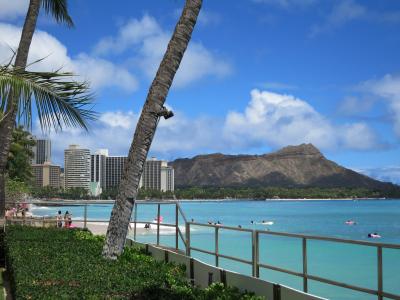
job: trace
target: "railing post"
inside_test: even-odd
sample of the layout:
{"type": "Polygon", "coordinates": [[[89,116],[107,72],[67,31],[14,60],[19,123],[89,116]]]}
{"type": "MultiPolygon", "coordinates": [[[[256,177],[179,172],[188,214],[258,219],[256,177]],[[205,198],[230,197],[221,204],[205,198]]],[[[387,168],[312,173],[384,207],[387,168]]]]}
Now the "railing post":
{"type": "Polygon", "coordinates": [[[176,228],[175,233],[175,249],[178,250],[179,246],[179,242],[178,238],[179,240],[178,232],[179,228],[178,213],[179,213],[178,210],[178,205],[179,204],[175,203],[175,224],[176,228]]]}
{"type": "Polygon", "coordinates": [[[45,218],[43,215],[42,222],[42,227],[45,227],[45,218]]]}
{"type": "Polygon", "coordinates": [[[219,227],[215,227],[215,263],[216,267],[219,267],[219,227]]]}
{"type": "Polygon", "coordinates": [[[136,242],[136,235],[137,223],[136,225],[137,219],[137,203],[135,203],[134,206],[134,239],[136,242]]]}
{"type": "Polygon", "coordinates": [[[383,271],[382,260],[383,262],[382,253],[382,248],[381,246],[377,246],[377,262],[378,272],[377,276],[378,284],[378,300],[382,300],[383,298],[383,271]]]}
{"type": "Polygon", "coordinates": [[[255,230],[253,230],[252,233],[252,276],[258,278],[259,276],[258,256],[259,246],[259,241],[258,232],[255,230]]]}
{"type": "Polygon", "coordinates": [[[160,241],[160,234],[159,236],[160,230],[160,203],[158,203],[157,206],[157,245],[159,245],[160,241]]]}
{"type": "Polygon", "coordinates": [[[308,293],[308,287],[307,268],[307,241],[305,237],[303,237],[302,240],[302,247],[303,265],[303,291],[306,293],[308,293]]]}
{"type": "Polygon", "coordinates": [[[84,229],[87,229],[87,203],[85,203],[84,210],[84,229]]]}
{"type": "Polygon", "coordinates": [[[186,255],[189,256],[190,256],[190,251],[191,253],[190,248],[190,223],[186,222],[185,225],[186,244],[186,255]]]}

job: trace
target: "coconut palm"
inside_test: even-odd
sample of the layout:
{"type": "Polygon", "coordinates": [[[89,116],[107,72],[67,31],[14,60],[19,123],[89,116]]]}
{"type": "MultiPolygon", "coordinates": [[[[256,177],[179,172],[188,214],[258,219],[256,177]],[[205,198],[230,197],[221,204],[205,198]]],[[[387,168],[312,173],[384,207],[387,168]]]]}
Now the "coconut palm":
{"type": "MultiPolygon", "coordinates": [[[[73,26],[73,22],[68,13],[67,6],[67,0],[30,0],[28,9],[21,35],[19,46],[16,54],[14,66],[21,71],[23,71],[27,64],[28,55],[33,35],[35,30],[40,8],[44,8],[45,12],[52,15],[55,20],[59,23],[64,23],[69,27],[73,26]]],[[[12,134],[17,114],[19,103],[16,96],[15,98],[9,98],[3,111],[4,113],[4,117],[0,123],[0,137],[2,142],[0,144],[0,217],[3,217],[5,208],[4,203],[5,199],[4,186],[4,177],[7,160],[12,138],[12,134]]],[[[9,93],[9,97],[14,96],[14,93],[9,93]]]]}
{"type": "Polygon", "coordinates": [[[163,106],[165,102],[169,89],[189,42],[202,4],[202,0],[186,0],[186,2],[181,15],[155,77],[150,88],[139,120],[137,124],[133,140],[130,149],[124,172],[119,187],[118,195],[112,211],[105,242],[103,249],[103,257],[110,259],[116,259],[122,252],[126,237],[135,199],[137,195],[139,182],[147,155],[158,124],[159,118],[162,117],[168,118],[174,115],[163,106]]]}
{"type": "MultiPolygon", "coordinates": [[[[40,123],[43,130],[47,130],[51,128],[60,129],[65,126],[88,128],[87,122],[95,118],[96,114],[92,109],[92,95],[88,93],[89,87],[87,83],[74,82],[72,73],[48,72],[31,72],[23,70],[19,68],[11,68],[8,66],[0,66],[0,111],[3,112],[10,99],[18,103],[17,119],[17,123],[23,125],[27,128],[32,128],[32,106],[35,104],[40,123]]],[[[0,176],[0,184],[4,188],[5,180],[4,171],[0,176]]],[[[4,208],[5,202],[5,194],[2,194],[0,205],[4,208]]],[[[0,113],[0,123],[8,117],[2,113],[0,113]]],[[[2,192],[5,193],[3,188],[2,192]]],[[[1,139],[3,143],[3,137],[1,139]]]]}

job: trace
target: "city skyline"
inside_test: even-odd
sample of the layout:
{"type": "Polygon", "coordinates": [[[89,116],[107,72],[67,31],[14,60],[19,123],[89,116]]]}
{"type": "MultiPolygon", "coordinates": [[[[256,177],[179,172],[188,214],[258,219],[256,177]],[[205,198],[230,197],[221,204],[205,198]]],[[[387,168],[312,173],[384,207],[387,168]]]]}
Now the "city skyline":
{"type": "MultiPolygon", "coordinates": [[[[354,0],[320,1],[239,0],[235,2],[213,1],[205,2],[191,42],[166,103],[176,115],[167,121],[161,120],[150,154],[170,161],[176,158],[216,152],[231,154],[260,154],[270,152],[284,146],[312,142],[330,159],[355,170],[400,182],[399,133],[399,77],[400,61],[396,50],[400,45],[397,35],[400,22],[400,3],[392,1],[360,1],[354,0]],[[235,22],[240,18],[240,26],[235,22]]],[[[44,61],[31,67],[37,69],[62,69],[75,71],[82,78],[90,80],[97,97],[96,109],[100,112],[99,120],[90,127],[89,133],[74,129],[67,129],[62,133],[48,134],[54,141],[54,162],[60,164],[63,150],[73,141],[89,149],[107,148],[119,155],[126,155],[132,138],[137,119],[151,80],[177,18],[181,3],[172,1],[158,2],[146,1],[124,2],[124,9],[106,2],[70,2],[70,9],[79,32],[60,27],[40,17],[30,53],[30,61],[46,57],[44,61]],[[93,20],[103,20],[97,27],[93,27],[93,20]]],[[[8,1],[1,0],[0,20],[0,58],[6,62],[18,42],[17,37],[25,14],[27,0],[17,0],[11,7],[8,1]]],[[[34,134],[41,134],[34,122],[34,134]]]]}

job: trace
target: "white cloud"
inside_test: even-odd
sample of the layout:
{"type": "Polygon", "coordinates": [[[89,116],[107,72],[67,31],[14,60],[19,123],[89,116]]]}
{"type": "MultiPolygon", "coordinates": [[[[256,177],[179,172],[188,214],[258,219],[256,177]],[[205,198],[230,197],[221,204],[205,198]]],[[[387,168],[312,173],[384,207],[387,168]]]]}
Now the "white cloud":
{"type": "MultiPolygon", "coordinates": [[[[106,87],[117,87],[129,91],[133,91],[137,89],[138,83],[136,79],[126,68],[116,65],[109,61],[85,54],[81,53],[74,57],[69,56],[66,46],[65,46],[53,36],[41,30],[36,30],[31,45],[28,62],[29,63],[45,58],[44,60],[31,66],[30,69],[44,71],[52,70],[53,71],[62,68],[62,71],[71,71],[79,75],[82,79],[90,81],[92,89],[98,89],[106,87]]],[[[0,62],[5,62],[9,60],[12,54],[11,49],[17,49],[21,33],[21,29],[15,26],[8,24],[0,23],[0,62]]]]}
{"type": "MultiPolygon", "coordinates": [[[[165,51],[171,36],[170,32],[164,31],[154,18],[148,15],[144,15],[140,20],[135,19],[131,20],[120,28],[116,37],[106,37],[99,42],[94,49],[94,53],[98,55],[105,55],[120,54],[128,49],[134,53],[130,60],[134,66],[139,66],[146,76],[151,79],[154,77],[165,51]]],[[[223,77],[231,73],[232,69],[229,63],[217,57],[205,47],[199,43],[191,41],[174,80],[174,86],[181,87],[207,76],[223,77]]]]}
{"type": "MultiPolygon", "coordinates": [[[[91,126],[90,131],[86,133],[83,129],[68,128],[61,132],[50,132],[49,136],[52,141],[53,159],[56,163],[62,164],[63,158],[63,151],[67,148],[69,144],[78,144],[89,149],[93,152],[97,149],[104,148],[109,149],[109,155],[127,155],[133,136],[139,116],[139,114],[131,111],[124,112],[118,111],[109,111],[102,114],[97,122],[91,126]]],[[[162,119],[159,124],[151,149],[151,153],[162,158],[171,158],[175,155],[184,155],[188,153],[196,153],[209,150],[210,148],[214,150],[222,150],[223,142],[218,140],[218,128],[221,128],[221,124],[214,124],[218,121],[204,117],[193,119],[186,118],[180,111],[175,111],[175,116],[167,120],[162,119]]],[[[40,137],[40,127],[37,122],[34,132],[40,137]]]]}
{"type": "Polygon", "coordinates": [[[340,27],[341,27],[347,23],[360,18],[365,17],[367,13],[367,9],[363,6],[359,4],[352,0],[343,0],[336,4],[330,13],[326,18],[325,22],[318,25],[314,25],[311,30],[310,36],[313,37],[323,32],[331,31],[340,27]]]}
{"type": "MultiPolygon", "coordinates": [[[[229,112],[225,118],[216,118],[205,116],[188,118],[184,113],[172,109],[176,116],[167,120],[161,119],[151,148],[151,154],[167,159],[203,153],[218,152],[232,153],[245,152],[252,152],[269,147],[276,148],[284,146],[311,142],[323,150],[350,149],[362,151],[373,149],[380,146],[374,133],[364,123],[355,123],[335,126],[306,102],[289,95],[283,95],[264,91],[252,90],[251,99],[244,112],[229,112]]],[[[108,148],[111,155],[126,155],[130,146],[139,116],[140,112],[126,111],[109,111],[101,114],[98,121],[92,125],[89,134],[80,129],[67,129],[63,132],[55,134],[51,132],[50,136],[53,141],[53,148],[57,162],[62,162],[63,150],[67,148],[69,144],[79,144],[92,150],[108,148]]],[[[40,131],[38,124],[35,133],[40,131]]]]}
{"type": "Polygon", "coordinates": [[[361,91],[366,92],[385,100],[387,104],[389,110],[392,115],[392,119],[394,131],[397,136],[400,137],[400,76],[398,76],[387,74],[383,78],[376,80],[370,80],[363,83],[358,87],[361,91]]]}
{"type": "Polygon", "coordinates": [[[364,150],[374,148],[378,146],[377,138],[373,131],[364,123],[356,123],[336,126],[318,112],[306,102],[293,96],[274,93],[265,91],[253,90],[251,93],[251,100],[243,113],[237,112],[230,112],[227,116],[225,124],[224,133],[225,138],[235,144],[241,147],[246,147],[246,145],[261,145],[266,144],[276,147],[284,146],[289,144],[312,143],[318,147],[325,150],[330,149],[343,148],[360,150],[364,150]]]}
{"type": "Polygon", "coordinates": [[[0,20],[4,20],[13,19],[20,16],[26,15],[29,2],[28,0],[0,0],[0,20]]]}
{"type": "Polygon", "coordinates": [[[125,113],[118,111],[116,112],[106,112],[101,115],[99,119],[101,122],[110,127],[113,128],[119,127],[125,129],[133,128],[133,126],[137,121],[137,116],[132,112],[125,113]]]}
{"type": "Polygon", "coordinates": [[[355,171],[356,171],[366,175],[382,181],[391,182],[396,184],[400,184],[400,167],[398,166],[389,166],[385,167],[377,168],[355,169],[355,171]]]}

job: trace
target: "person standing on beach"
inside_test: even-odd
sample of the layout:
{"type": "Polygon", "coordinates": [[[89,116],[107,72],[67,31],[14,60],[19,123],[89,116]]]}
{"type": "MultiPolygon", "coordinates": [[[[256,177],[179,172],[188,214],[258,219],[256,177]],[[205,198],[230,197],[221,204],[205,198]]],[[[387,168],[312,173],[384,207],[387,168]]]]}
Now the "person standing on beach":
{"type": "Polygon", "coordinates": [[[62,228],[62,218],[63,220],[61,210],[59,210],[56,219],[57,217],[57,226],[58,228],[62,228]]]}
{"type": "Polygon", "coordinates": [[[71,226],[72,222],[72,215],[68,212],[70,211],[66,211],[64,215],[64,227],[69,228],[71,226]]]}

